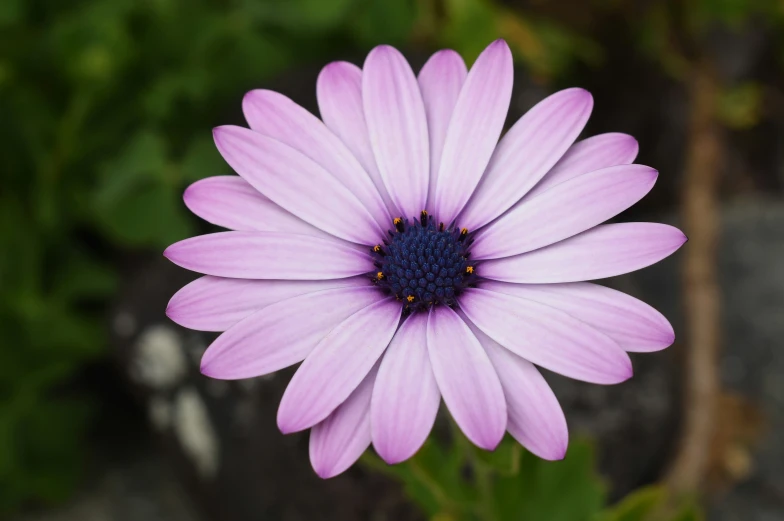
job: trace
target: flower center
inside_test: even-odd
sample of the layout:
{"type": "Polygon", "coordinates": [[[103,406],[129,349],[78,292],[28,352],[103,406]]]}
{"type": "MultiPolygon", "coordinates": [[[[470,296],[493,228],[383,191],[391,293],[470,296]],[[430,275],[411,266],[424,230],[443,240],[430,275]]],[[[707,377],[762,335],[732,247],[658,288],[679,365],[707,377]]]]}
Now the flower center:
{"type": "Polygon", "coordinates": [[[372,276],[375,285],[404,303],[404,309],[408,312],[425,310],[439,303],[454,307],[462,290],[473,285],[477,277],[474,264],[469,261],[471,240],[466,229],[451,228],[445,229],[443,222],[437,226],[427,212],[423,211],[419,219],[412,222],[399,218],[394,219],[395,229],[389,231],[390,239],[372,248],[375,264],[379,271],[372,276]]]}

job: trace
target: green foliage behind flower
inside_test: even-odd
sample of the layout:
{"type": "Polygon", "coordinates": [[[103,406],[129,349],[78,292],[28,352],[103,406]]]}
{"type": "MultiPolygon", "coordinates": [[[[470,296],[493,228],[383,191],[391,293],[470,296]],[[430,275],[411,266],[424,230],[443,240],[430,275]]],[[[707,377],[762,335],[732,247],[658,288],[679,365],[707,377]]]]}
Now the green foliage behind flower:
{"type": "Polygon", "coordinates": [[[584,440],[573,441],[564,460],[555,462],[545,461],[526,451],[508,435],[494,452],[486,452],[473,446],[454,428],[455,441],[445,444],[432,437],[412,459],[396,466],[388,466],[372,453],[366,453],[361,460],[368,468],[390,475],[402,483],[407,495],[417,503],[432,521],[527,521],[536,520],[559,521],[703,521],[700,512],[691,502],[672,504],[665,490],[659,487],[647,487],[634,492],[615,505],[607,507],[606,487],[598,474],[592,445],[584,440]]]}

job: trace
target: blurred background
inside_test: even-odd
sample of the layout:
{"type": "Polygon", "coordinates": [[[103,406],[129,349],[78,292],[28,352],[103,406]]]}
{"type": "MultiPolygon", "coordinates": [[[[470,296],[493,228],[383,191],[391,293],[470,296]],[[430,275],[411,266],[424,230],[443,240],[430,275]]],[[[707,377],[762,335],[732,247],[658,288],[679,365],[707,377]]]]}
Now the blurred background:
{"type": "Polygon", "coordinates": [[[0,503],[0,518],[24,521],[486,520],[557,521],[713,520],[784,521],[784,170],[784,4],[779,0],[633,1],[629,0],[71,0],[0,0],[0,503]],[[219,124],[244,124],[239,106],[244,92],[261,87],[279,90],[316,113],[315,81],[321,66],[339,58],[360,64],[374,44],[398,45],[417,71],[432,51],[445,47],[457,48],[469,64],[489,42],[503,36],[512,47],[518,67],[508,125],[549,92],[577,85],[592,91],[596,108],[584,135],[613,131],[632,133],[642,145],[638,161],[661,171],[653,193],[620,218],[678,224],[691,239],[681,251],[653,268],[605,282],[653,304],[673,322],[679,339],[665,352],[633,357],[636,376],[624,384],[604,388],[547,375],[564,407],[574,441],[564,462],[543,463],[507,440],[493,455],[465,451],[441,418],[432,440],[411,463],[389,469],[370,454],[346,474],[324,482],[308,466],[306,433],[282,437],[275,427],[275,409],[291,372],[240,382],[214,382],[198,375],[198,361],[211,336],[178,328],[163,315],[169,296],[194,276],[170,265],[160,256],[165,245],[211,229],[187,212],[180,195],[191,181],[230,172],[213,147],[210,129],[219,124]],[[480,490],[478,478],[489,473],[493,490],[480,490]]]}

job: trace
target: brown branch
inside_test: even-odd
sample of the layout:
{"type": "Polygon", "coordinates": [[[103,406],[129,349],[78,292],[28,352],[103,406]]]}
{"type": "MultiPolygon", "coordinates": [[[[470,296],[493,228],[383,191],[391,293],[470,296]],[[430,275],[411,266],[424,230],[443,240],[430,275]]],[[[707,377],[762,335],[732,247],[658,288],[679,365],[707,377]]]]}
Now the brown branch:
{"type": "Polygon", "coordinates": [[[722,133],[715,116],[716,102],[719,92],[719,84],[708,64],[702,63],[695,66],[687,82],[690,99],[690,116],[682,210],[683,227],[690,241],[685,249],[682,275],[686,328],[685,342],[684,427],[678,450],[666,479],[668,487],[678,495],[698,493],[703,490],[711,463],[711,447],[717,423],[717,408],[720,390],[718,371],[720,318],[720,295],[717,279],[717,247],[720,217],[718,207],[719,178],[722,161],[722,133]]]}

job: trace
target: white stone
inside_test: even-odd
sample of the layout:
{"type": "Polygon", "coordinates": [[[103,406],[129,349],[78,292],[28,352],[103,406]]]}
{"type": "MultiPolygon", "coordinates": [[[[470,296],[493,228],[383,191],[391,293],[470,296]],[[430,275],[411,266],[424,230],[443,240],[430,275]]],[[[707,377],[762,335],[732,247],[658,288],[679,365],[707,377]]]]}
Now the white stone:
{"type": "Polygon", "coordinates": [[[213,478],[218,470],[219,460],[219,443],[206,407],[201,397],[194,388],[185,388],[177,394],[174,407],[174,431],[187,456],[191,459],[199,475],[204,478],[213,478]]]}

